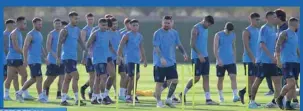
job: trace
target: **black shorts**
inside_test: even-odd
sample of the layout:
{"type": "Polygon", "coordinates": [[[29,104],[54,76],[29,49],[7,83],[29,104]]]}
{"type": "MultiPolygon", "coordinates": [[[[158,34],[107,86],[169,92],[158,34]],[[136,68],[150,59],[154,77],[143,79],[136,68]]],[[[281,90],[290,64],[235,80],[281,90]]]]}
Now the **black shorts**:
{"type": "Polygon", "coordinates": [[[36,63],[34,64],[29,64],[30,71],[31,73],[31,77],[34,77],[32,78],[42,76],[41,65],[40,63],[36,63]]]}
{"type": "Polygon", "coordinates": [[[192,64],[195,64],[195,76],[199,76],[203,75],[201,76],[205,75],[208,76],[209,74],[210,66],[208,57],[203,58],[205,59],[205,62],[201,63],[199,59],[198,58],[196,59],[192,59],[192,64]]]}
{"type": "Polygon", "coordinates": [[[98,63],[94,65],[95,70],[95,74],[98,76],[105,74],[107,74],[107,63],[98,63]]]}
{"type": "Polygon", "coordinates": [[[66,59],[68,60],[63,60],[63,62],[65,69],[65,73],[69,74],[70,73],[77,71],[77,61],[70,59],[66,59]]]}
{"type": "Polygon", "coordinates": [[[154,80],[155,82],[159,82],[163,83],[165,81],[173,79],[178,79],[178,74],[176,69],[176,65],[172,65],[174,66],[166,67],[160,67],[154,66],[154,70],[153,68],[154,74],[154,80]]]}
{"type": "Polygon", "coordinates": [[[266,77],[277,76],[283,76],[279,73],[278,72],[278,66],[277,68],[276,64],[263,63],[259,63],[257,64],[258,70],[257,77],[264,79],[262,78],[266,77]]]}
{"type": "Polygon", "coordinates": [[[129,77],[133,77],[135,72],[135,64],[136,64],[136,74],[140,73],[140,65],[141,64],[131,63],[127,63],[126,68],[127,66],[127,70],[128,72],[127,73],[129,77]]]}
{"type": "Polygon", "coordinates": [[[51,64],[47,65],[47,67],[46,76],[55,76],[64,75],[65,74],[64,71],[64,65],[62,64],[59,66],[55,64],[51,64]]]}
{"type": "MultiPolygon", "coordinates": [[[[122,61],[121,63],[118,67],[118,71],[119,73],[126,72],[125,70],[125,66],[126,65],[122,64],[122,61]]],[[[114,60],[115,70],[117,66],[116,64],[116,60],[114,60]]]]}
{"type": "Polygon", "coordinates": [[[237,74],[237,71],[236,64],[229,64],[227,65],[219,66],[217,65],[216,67],[217,77],[224,77],[225,75],[226,69],[229,75],[232,74],[237,74]]]}
{"type": "Polygon", "coordinates": [[[247,62],[249,63],[244,63],[245,75],[248,74],[248,76],[256,76],[257,74],[257,65],[251,62],[247,62]],[[248,68],[248,70],[245,69],[248,68]]]}
{"type": "Polygon", "coordinates": [[[14,67],[19,67],[23,65],[23,60],[21,59],[7,59],[7,66],[14,67]]]}
{"type": "Polygon", "coordinates": [[[7,76],[7,65],[4,65],[3,70],[4,77],[5,76],[7,76]]]}
{"type": "Polygon", "coordinates": [[[300,73],[298,72],[300,67],[299,65],[298,67],[298,63],[291,62],[287,62],[283,64],[282,67],[282,72],[284,73],[282,73],[285,79],[291,78],[295,78],[296,80],[299,79],[295,77],[300,73]]]}
{"type": "Polygon", "coordinates": [[[94,65],[92,63],[92,59],[91,58],[87,58],[86,64],[85,68],[86,66],[86,72],[88,73],[96,71],[94,69],[94,65]]]}

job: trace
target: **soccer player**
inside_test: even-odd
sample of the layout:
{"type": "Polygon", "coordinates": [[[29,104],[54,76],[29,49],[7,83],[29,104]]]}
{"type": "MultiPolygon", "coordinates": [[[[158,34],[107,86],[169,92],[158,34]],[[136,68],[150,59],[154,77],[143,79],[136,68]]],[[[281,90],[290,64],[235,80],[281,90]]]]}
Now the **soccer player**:
{"type": "MultiPolygon", "coordinates": [[[[15,27],[15,20],[11,19],[9,19],[5,21],[5,24],[6,28],[3,33],[4,46],[3,57],[3,62],[4,68],[3,66],[4,81],[3,81],[4,83],[7,78],[7,65],[6,56],[9,50],[8,48],[9,46],[8,47],[9,40],[9,36],[14,29],[15,27]]],[[[16,92],[17,91],[19,90],[19,85],[18,76],[14,76],[15,78],[13,80],[13,84],[16,92]]],[[[7,100],[12,100],[9,95],[5,95],[4,98],[5,102],[7,100]]],[[[7,94],[9,94],[8,92],[7,94]]]]}
{"type": "Polygon", "coordinates": [[[46,55],[47,55],[44,48],[43,47],[43,37],[40,31],[42,28],[42,19],[40,18],[34,18],[32,21],[34,27],[31,31],[27,33],[27,35],[25,39],[23,50],[23,58],[24,56],[23,65],[26,67],[28,65],[30,69],[31,74],[31,78],[25,82],[25,83],[20,90],[16,93],[17,97],[16,97],[19,102],[24,102],[22,95],[24,91],[28,89],[29,87],[35,83],[36,83],[37,92],[39,96],[38,101],[40,101],[42,103],[46,103],[47,101],[44,97],[43,93],[42,92],[42,80],[43,82],[41,67],[42,62],[41,57],[42,54],[45,61],[45,62],[48,66],[48,60],[47,62],[46,55]]]}
{"type": "MultiPolygon", "coordinates": [[[[144,60],[143,61],[144,63],[144,67],[147,67],[147,63],[146,59],[145,52],[143,45],[143,36],[138,32],[139,30],[139,21],[135,19],[132,19],[130,22],[131,27],[131,31],[130,31],[123,35],[122,39],[119,45],[118,51],[118,55],[117,64],[120,65],[120,64],[123,59],[122,54],[126,54],[124,55],[125,61],[125,63],[127,67],[128,75],[129,83],[128,81],[127,91],[126,102],[129,103],[133,102],[134,100],[132,99],[131,94],[132,96],[131,92],[133,91],[135,92],[136,87],[134,87],[134,84],[138,85],[137,84],[140,77],[140,59],[144,60]],[[134,79],[136,79],[137,82],[136,83],[134,83],[134,79]],[[136,78],[135,78],[134,78],[134,74],[136,74],[136,78]],[[125,51],[125,53],[122,52],[125,51]],[[125,46],[125,50],[124,48],[125,46]],[[141,57],[142,54],[142,58],[141,57]]],[[[135,100],[136,104],[140,102],[137,100],[135,100]]]]}
{"type": "Polygon", "coordinates": [[[235,26],[231,23],[229,22],[225,24],[225,26],[224,30],[216,33],[214,39],[214,54],[216,58],[216,69],[218,80],[217,86],[219,95],[220,102],[222,103],[224,102],[223,91],[223,82],[225,74],[226,69],[227,71],[231,81],[231,86],[233,94],[233,102],[235,102],[239,101],[239,98],[237,94],[238,93],[237,88],[237,80],[236,78],[237,70],[235,62],[236,62],[236,45],[235,47],[236,36],[234,32],[233,33],[234,27],[235,26]]]}
{"type": "MultiPolygon", "coordinates": [[[[92,52],[91,54],[92,49],[89,49],[89,53],[85,60],[86,61],[82,61],[82,64],[85,65],[86,69],[86,71],[89,75],[89,79],[81,88],[81,95],[82,99],[86,100],[85,96],[85,92],[86,88],[90,87],[90,90],[88,96],[89,94],[89,98],[91,98],[92,92],[93,91],[94,79],[95,75],[94,74],[94,67],[92,63],[91,56],[92,58],[92,52]]],[[[86,23],[87,23],[85,27],[82,29],[81,34],[81,38],[84,43],[86,43],[92,31],[92,30],[94,23],[94,15],[92,13],[88,13],[87,15],[86,13],[86,23]]]]}
{"type": "MultiPolygon", "coordinates": [[[[86,44],[87,49],[92,47],[92,63],[94,64],[95,72],[95,79],[93,88],[94,88],[91,100],[91,104],[101,104],[101,102],[106,105],[110,104],[111,102],[106,99],[104,95],[107,77],[107,61],[110,56],[110,36],[107,34],[109,34],[107,30],[108,26],[108,22],[107,19],[103,18],[98,19],[98,23],[99,29],[93,31],[88,40],[86,44]],[[101,89],[101,94],[100,92],[101,89]]],[[[87,51],[86,54],[87,56],[87,51]]]]}
{"type": "MultiPolygon", "coordinates": [[[[257,13],[251,13],[249,18],[250,22],[250,25],[244,29],[243,33],[242,34],[242,39],[244,48],[244,52],[242,57],[243,59],[245,74],[245,76],[248,72],[248,93],[250,98],[251,92],[251,87],[256,77],[257,71],[256,61],[258,40],[259,29],[260,19],[260,15],[257,13]],[[248,71],[246,71],[247,65],[248,67],[248,71]]],[[[244,104],[244,96],[246,92],[246,86],[245,88],[239,91],[239,94],[242,104],[244,104]]]]}
{"type": "MultiPolygon", "coordinates": [[[[191,52],[192,64],[195,64],[195,78],[194,83],[197,83],[200,79],[202,75],[203,81],[203,88],[205,93],[206,103],[208,105],[217,105],[219,104],[211,100],[209,89],[209,74],[210,66],[208,56],[207,46],[208,38],[208,27],[209,27],[214,24],[214,19],[212,16],[208,15],[209,16],[205,16],[203,20],[195,25],[194,26],[191,31],[191,52]]],[[[190,89],[194,84],[193,83],[193,79],[190,79],[187,84],[186,88],[185,88],[183,93],[185,99],[185,96],[190,89]]],[[[182,96],[179,98],[182,99],[182,96]]],[[[186,102],[186,99],[183,100],[186,102]]]]}
{"type": "Polygon", "coordinates": [[[70,23],[61,30],[59,34],[59,39],[57,47],[57,57],[58,57],[57,61],[57,65],[61,65],[61,59],[65,67],[65,73],[66,73],[63,84],[62,91],[61,105],[66,106],[70,105],[67,101],[67,94],[69,89],[69,85],[72,80],[72,86],[75,97],[75,105],[81,104],[79,106],[83,106],[87,104],[80,100],[79,101],[78,94],[78,86],[79,74],[77,70],[77,48],[78,42],[82,48],[82,50],[86,50],[86,47],[85,47],[83,42],[80,37],[80,29],[77,25],[78,21],[78,13],[77,13],[73,11],[71,12],[70,12],[68,16],[69,16],[70,23]],[[61,56],[61,52],[62,50],[62,54],[61,56]]]}
{"type": "Polygon", "coordinates": [[[299,21],[298,23],[298,19],[294,18],[290,18],[288,22],[289,29],[285,30],[280,33],[278,41],[275,48],[275,54],[277,61],[277,63],[278,67],[282,68],[283,72],[283,75],[286,80],[286,84],[282,89],[279,96],[276,101],[280,109],[285,110],[296,110],[290,105],[291,101],[296,93],[296,86],[295,75],[294,75],[299,67],[298,67],[296,62],[297,62],[299,54],[298,47],[298,37],[295,31],[298,27],[299,21]],[[287,100],[284,108],[284,106],[282,101],[285,95],[287,100]]]}
{"type": "MultiPolygon", "coordinates": [[[[9,50],[7,56],[7,64],[8,68],[7,73],[7,78],[5,82],[5,87],[4,98],[6,98],[8,99],[9,94],[9,90],[12,80],[17,76],[18,72],[21,76],[21,83],[23,86],[27,79],[27,73],[25,65],[23,65],[23,61],[22,54],[23,54],[22,50],[23,44],[23,40],[22,31],[26,30],[26,22],[25,17],[20,16],[20,17],[17,18],[17,25],[15,29],[13,30],[9,36],[9,50]]],[[[31,100],[36,99],[30,95],[29,94],[27,90],[25,90],[24,93],[24,99],[29,100],[31,100]]]]}
{"type": "Polygon", "coordinates": [[[281,85],[282,78],[280,74],[277,71],[278,69],[276,65],[277,60],[275,59],[274,54],[274,50],[276,42],[276,33],[277,33],[276,29],[277,17],[275,13],[276,12],[270,11],[266,13],[266,24],[263,25],[260,30],[258,39],[256,63],[257,63],[258,71],[257,76],[252,86],[251,91],[251,96],[249,106],[249,108],[253,109],[258,107],[258,106],[255,101],[256,94],[259,87],[259,86],[264,78],[265,77],[269,76],[273,80],[275,92],[274,97],[271,102],[265,105],[265,107],[270,108],[276,107],[277,106],[275,100],[278,96],[282,86],[281,85]]]}
{"type": "Polygon", "coordinates": [[[175,30],[171,29],[171,24],[172,26],[173,22],[172,16],[164,16],[162,20],[162,28],[158,29],[154,34],[153,39],[154,53],[153,51],[154,73],[154,81],[156,82],[155,95],[157,103],[157,107],[161,108],[164,107],[164,106],[161,100],[161,88],[163,85],[163,83],[167,81],[169,85],[169,90],[165,104],[169,106],[170,107],[175,108],[175,106],[172,102],[172,94],[173,96],[175,90],[178,83],[178,76],[176,67],[175,63],[175,51],[177,46],[183,55],[185,61],[187,61],[188,57],[186,52],[183,47],[179,38],[179,33],[175,30]]]}

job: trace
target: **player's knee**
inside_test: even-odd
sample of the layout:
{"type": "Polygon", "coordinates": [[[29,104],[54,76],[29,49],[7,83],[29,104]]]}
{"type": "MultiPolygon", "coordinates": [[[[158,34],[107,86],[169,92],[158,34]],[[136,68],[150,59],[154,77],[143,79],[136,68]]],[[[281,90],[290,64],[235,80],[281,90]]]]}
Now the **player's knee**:
{"type": "Polygon", "coordinates": [[[171,80],[171,83],[176,84],[178,84],[178,79],[175,79],[171,80]]]}
{"type": "Polygon", "coordinates": [[[195,83],[199,81],[200,79],[200,77],[195,77],[195,83]]]}

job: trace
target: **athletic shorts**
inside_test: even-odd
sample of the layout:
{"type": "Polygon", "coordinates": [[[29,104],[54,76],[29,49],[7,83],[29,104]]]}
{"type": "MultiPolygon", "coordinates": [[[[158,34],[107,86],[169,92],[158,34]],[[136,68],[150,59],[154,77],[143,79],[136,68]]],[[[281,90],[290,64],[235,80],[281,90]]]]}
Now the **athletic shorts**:
{"type": "Polygon", "coordinates": [[[298,64],[298,63],[291,62],[287,62],[282,65],[282,69],[283,75],[285,79],[291,78],[295,78],[296,80],[299,79],[295,77],[300,73],[298,72],[300,67],[298,64]]]}
{"type": "Polygon", "coordinates": [[[65,74],[64,69],[64,65],[62,64],[59,66],[55,64],[51,64],[47,65],[46,77],[47,76],[55,76],[64,75],[65,74]]]}
{"type": "Polygon", "coordinates": [[[87,73],[94,72],[94,65],[92,63],[92,59],[91,58],[87,58],[86,64],[85,68],[86,66],[86,71],[87,73]]]}
{"type": "Polygon", "coordinates": [[[63,62],[65,69],[65,73],[69,74],[70,73],[77,71],[77,61],[70,59],[66,59],[68,60],[63,60],[63,62]]]}
{"type": "Polygon", "coordinates": [[[209,75],[210,65],[208,57],[204,57],[205,61],[206,62],[201,63],[199,59],[198,58],[194,59],[192,59],[192,64],[195,65],[195,76],[202,76],[206,75],[207,76],[209,75]]]}
{"type": "Polygon", "coordinates": [[[258,70],[257,77],[264,79],[262,78],[266,77],[277,76],[283,76],[279,73],[278,72],[278,66],[277,68],[276,64],[263,63],[259,63],[257,64],[258,70]]]}
{"type": "Polygon", "coordinates": [[[21,59],[8,59],[7,62],[7,66],[14,67],[19,67],[23,65],[23,60],[21,59]]]}
{"type": "Polygon", "coordinates": [[[178,74],[176,69],[176,65],[172,65],[174,66],[166,67],[162,67],[154,66],[154,70],[153,68],[154,74],[154,80],[155,82],[159,82],[163,83],[165,81],[173,79],[178,79],[178,74]]]}
{"type": "Polygon", "coordinates": [[[133,77],[135,72],[135,64],[136,66],[136,74],[140,73],[140,64],[132,63],[127,63],[126,67],[127,65],[127,70],[128,72],[127,73],[129,77],[133,77]]]}
{"type": "Polygon", "coordinates": [[[42,76],[41,65],[40,63],[37,63],[33,64],[29,64],[30,71],[31,73],[31,77],[35,78],[36,77],[42,76]]]}
{"type": "Polygon", "coordinates": [[[94,65],[96,75],[99,76],[105,74],[107,74],[107,63],[98,63],[94,65]]]}
{"type": "Polygon", "coordinates": [[[4,77],[5,76],[7,76],[7,65],[4,65],[3,70],[4,77]]]}
{"type": "Polygon", "coordinates": [[[257,71],[257,65],[251,62],[246,62],[248,63],[244,63],[245,75],[248,74],[248,76],[256,76],[257,74],[258,69],[257,71]],[[248,71],[245,69],[248,68],[248,71]]]}
{"type": "MultiPolygon", "coordinates": [[[[125,66],[124,63],[123,65],[121,61],[120,64],[118,67],[118,71],[119,73],[124,72],[125,72],[125,66]]],[[[115,70],[117,66],[116,64],[116,60],[114,60],[115,70]]]]}
{"type": "Polygon", "coordinates": [[[225,75],[226,70],[228,73],[228,75],[233,74],[237,74],[237,71],[236,64],[229,64],[227,65],[219,66],[217,65],[216,67],[217,77],[224,77],[225,75]]]}
{"type": "Polygon", "coordinates": [[[112,57],[108,57],[107,60],[107,62],[112,62],[113,61],[112,57]]]}

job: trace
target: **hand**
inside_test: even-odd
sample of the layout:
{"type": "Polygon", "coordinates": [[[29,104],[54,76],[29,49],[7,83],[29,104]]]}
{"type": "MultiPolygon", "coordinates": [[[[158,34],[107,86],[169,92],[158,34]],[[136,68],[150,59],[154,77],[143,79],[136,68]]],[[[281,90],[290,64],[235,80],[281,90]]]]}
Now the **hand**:
{"type": "Polygon", "coordinates": [[[221,60],[219,58],[218,62],[218,66],[223,66],[223,64],[221,60]]]}
{"type": "Polygon", "coordinates": [[[57,58],[56,63],[59,67],[61,63],[61,61],[62,60],[58,59],[57,58]]]}
{"type": "Polygon", "coordinates": [[[161,64],[162,66],[166,66],[167,63],[164,57],[162,57],[160,58],[161,64]]]}
{"type": "Polygon", "coordinates": [[[256,64],[256,59],[254,58],[252,58],[252,63],[255,64],[256,64]]]}
{"type": "Polygon", "coordinates": [[[23,62],[23,66],[26,67],[28,66],[28,64],[27,60],[24,60],[23,62]]]}
{"type": "Polygon", "coordinates": [[[145,59],[144,63],[144,67],[147,67],[147,61],[145,59]]]}
{"type": "Polygon", "coordinates": [[[204,57],[200,54],[199,53],[198,57],[201,63],[204,63],[205,61],[204,57]]]}
{"type": "Polygon", "coordinates": [[[188,57],[187,54],[184,54],[183,57],[184,57],[184,61],[188,61],[188,57]]]}
{"type": "Polygon", "coordinates": [[[50,64],[47,58],[45,58],[45,64],[48,65],[50,64]]]}

